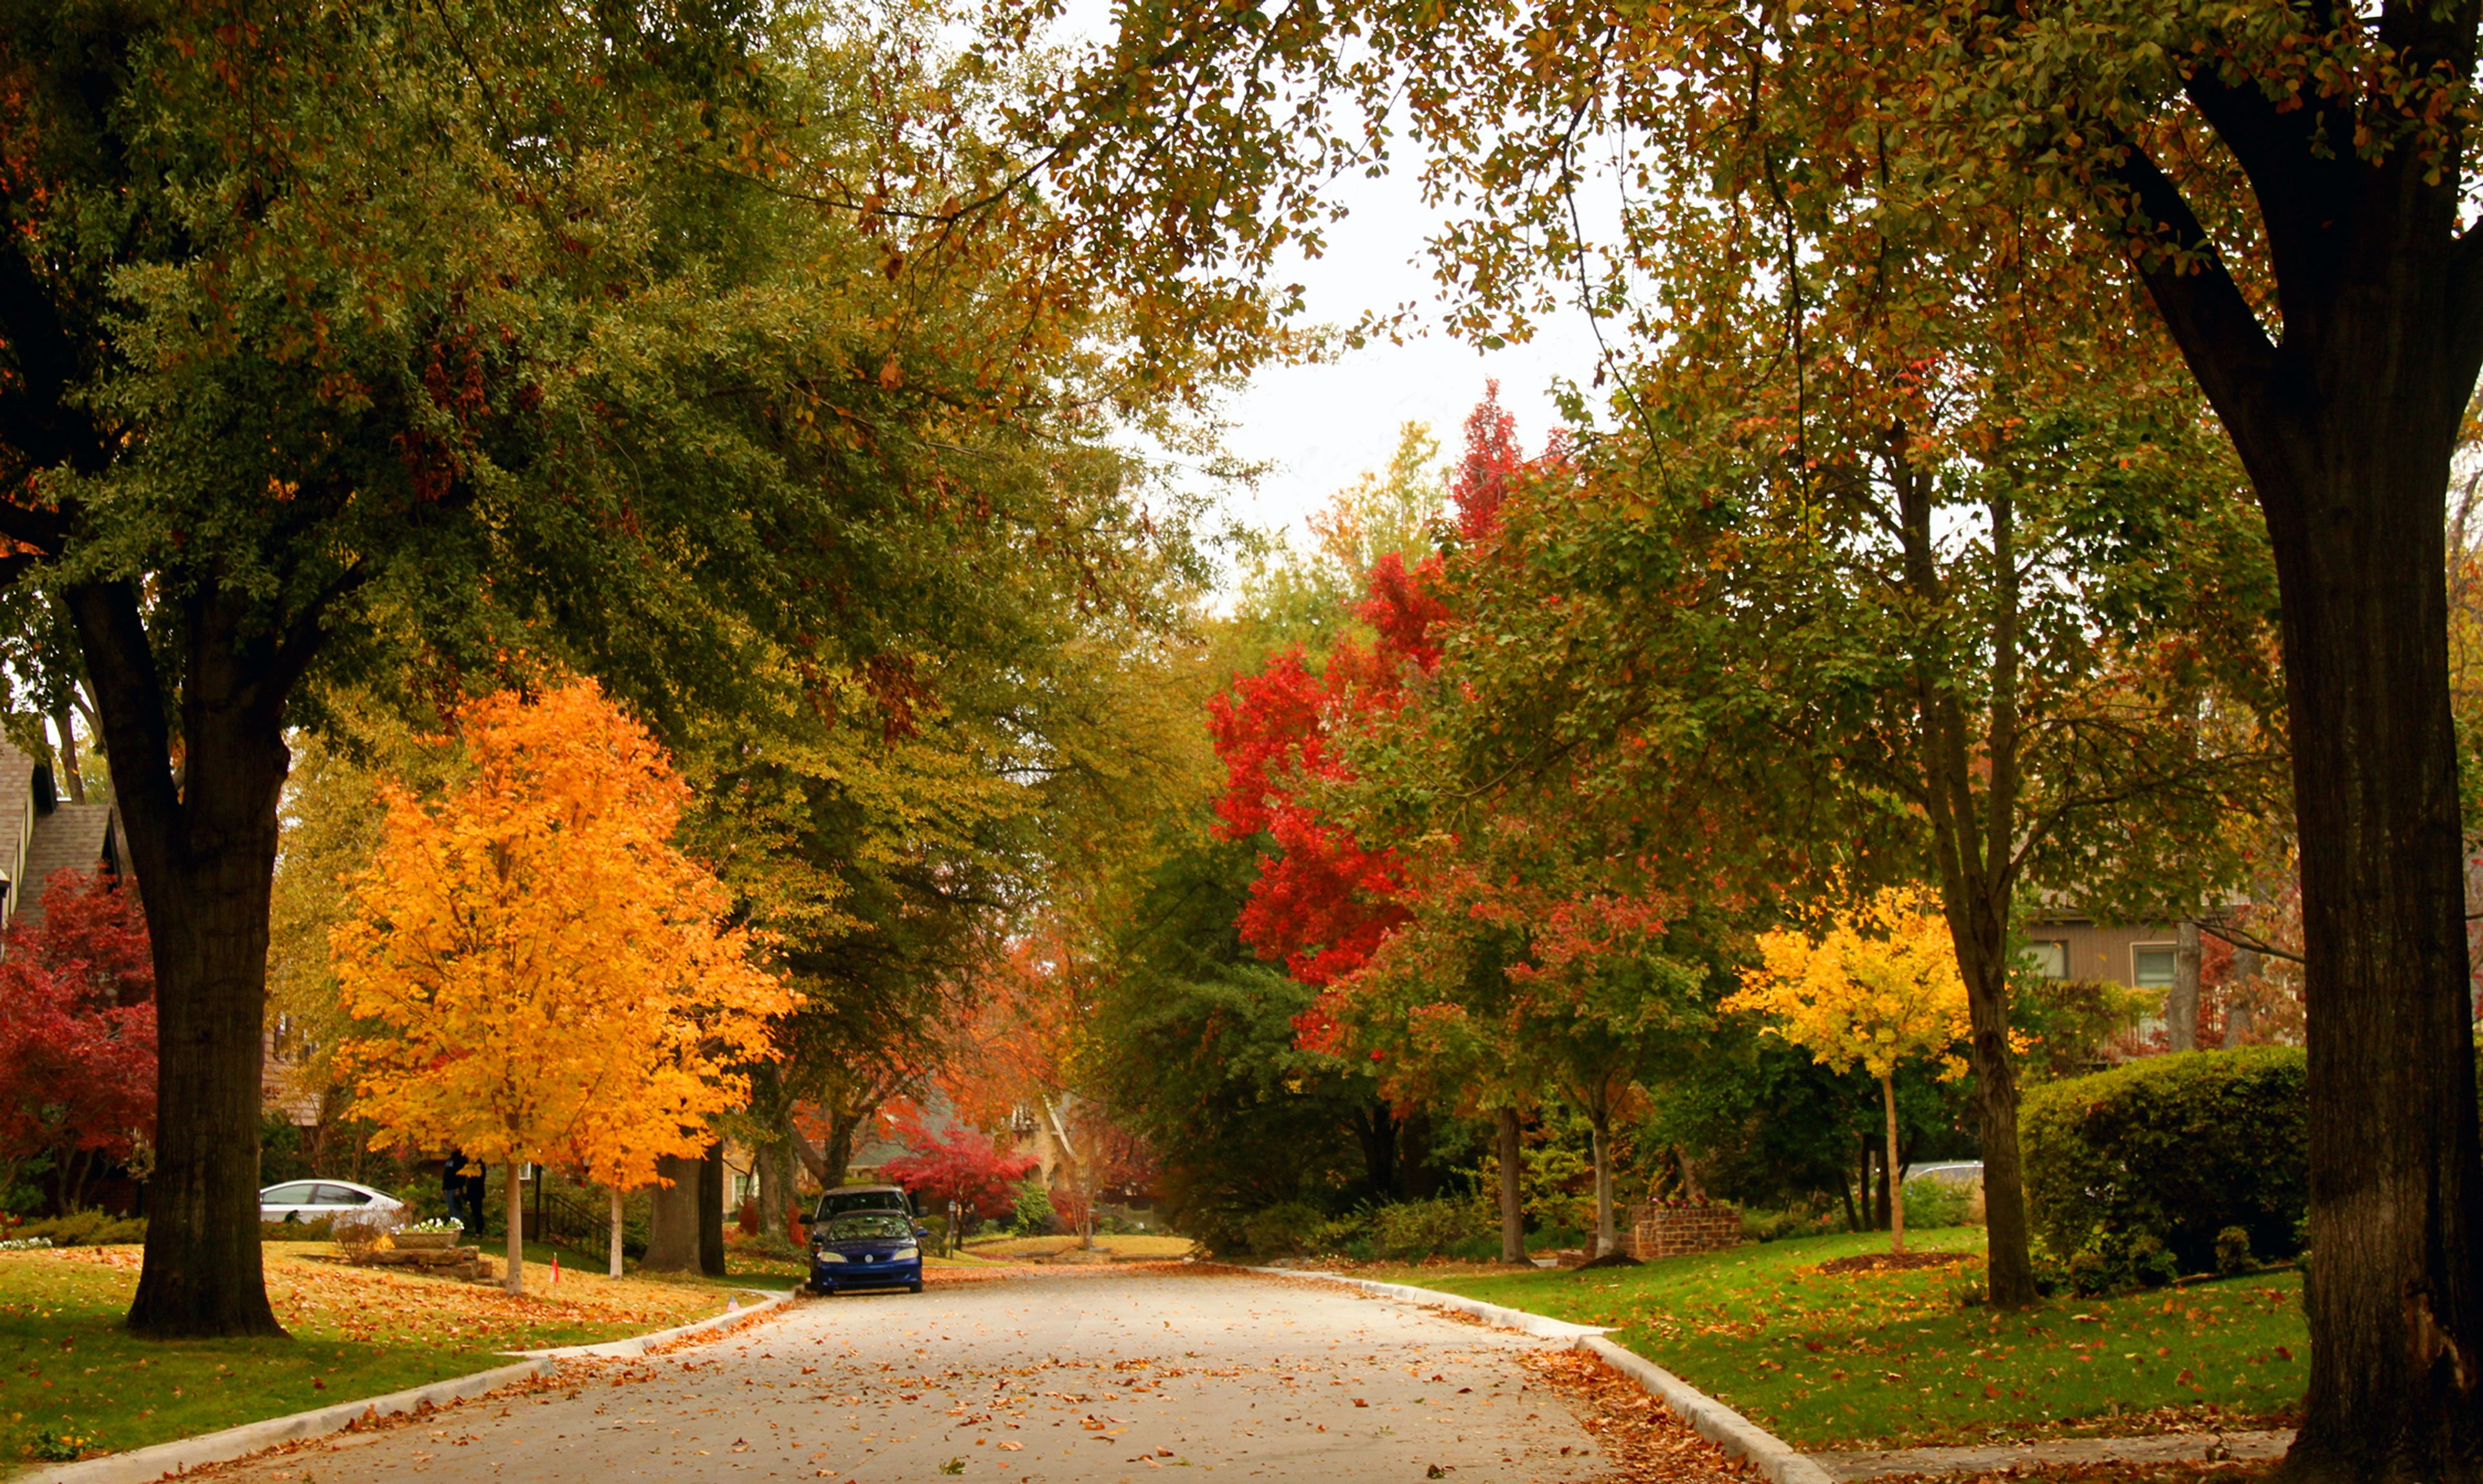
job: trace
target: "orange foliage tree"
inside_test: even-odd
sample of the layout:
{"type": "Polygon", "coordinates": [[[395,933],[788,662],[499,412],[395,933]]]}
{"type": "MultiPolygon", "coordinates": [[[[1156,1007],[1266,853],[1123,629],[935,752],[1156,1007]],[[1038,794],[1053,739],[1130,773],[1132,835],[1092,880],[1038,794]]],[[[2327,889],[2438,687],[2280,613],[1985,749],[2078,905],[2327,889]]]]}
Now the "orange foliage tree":
{"type": "MultiPolygon", "coordinates": [[[[688,792],[658,745],[584,679],[529,699],[503,692],[467,708],[461,729],[471,772],[435,805],[394,785],[385,787],[386,835],[371,867],[356,881],[356,914],[331,939],[346,1011],[387,1028],[341,1047],[381,1144],[401,1140],[457,1147],[485,1162],[574,1162],[614,1190],[616,1266],[620,1191],[654,1182],[656,1158],[703,1151],[708,1119],[747,1100],[746,1065],[772,1056],[766,1022],[793,1006],[792,994],[752,960],[758,945],[745,930],[725,926],[731,897],[716,877],[671,843],[688,792]]],[[[520,1187],[508,1181],[507,1287],[522,1293],[520,1187]]]]}

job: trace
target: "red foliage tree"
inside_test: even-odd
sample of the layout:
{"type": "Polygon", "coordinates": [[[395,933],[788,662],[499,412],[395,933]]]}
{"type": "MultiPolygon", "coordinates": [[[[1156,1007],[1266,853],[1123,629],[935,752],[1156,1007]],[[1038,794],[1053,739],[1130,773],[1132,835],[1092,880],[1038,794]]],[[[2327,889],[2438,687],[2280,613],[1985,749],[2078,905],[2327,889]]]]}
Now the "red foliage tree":
{"type": "MultiPolygon", "coordinates": [[[[1238,677],[1229,693],[1210,701],[1210,729],[1229,778],[1216,807],[1219,834],[1232,840],[1266,835],[1277,849],[1265,855],[1239,923],[1242,938],[1265,958],[1282,958],[1295,977],[1314,986],[1329,986],[1359,968],[1410,915],[1399,900],[1406,886],[1405,870],[1392,850],[1369,850],[1304,799],[1305,784],[1349,779],[1332,739],[1402,705],[1408,682],[1435,672],[1441,659],[1441,630],[1453,621],[1443,558],[1430,555],[1410,568],[1393,552],[1373,565],[1357,616],[1376,636],[1373,646],[1341,643],[1316,676],[1297,646],[1273,657],[1260,674],[1238,677]]],[[[1495,382],[1466,422],[1467,446],[1450,486],[1458,535],[1468,543],[1486,543],[1498,532],[1500,504],[1527,464],[1516,446],[1513,417],[1499,406],[1495,382]]],[[[1322,1047],[1328,1041],[1326,1019],[1315,1011],[1300,1027],[1305,1046],[1322,1047]]]]}
{"type": "Polygon", "coordinates": [[[1034,1156],[1002,1153],[982,1131],[959,1124],[941,1136],[929,1133],[915,1125],[902,1132],[911,1153],[883,1166],[883,1174],[939,1206],[952,1200],[977,1218],[992,1219],[1008,1213],[1012,1206],[1014,1186],[1039,1164],[1034,1156]]]}
{"type": "Polygon", "coordinates": [[[0,1186],[13,1184],[27,1166],[48,1155],[55,1163],[63,1206],[75,1207],[86,1181],[102,1162],[128,1159],[154,1137],[156,1040],[153,970],[146,928],[135,902],[113,878],[63,870],[45,884],[41,922],[10,927],[0,962],[0,1186]]]}

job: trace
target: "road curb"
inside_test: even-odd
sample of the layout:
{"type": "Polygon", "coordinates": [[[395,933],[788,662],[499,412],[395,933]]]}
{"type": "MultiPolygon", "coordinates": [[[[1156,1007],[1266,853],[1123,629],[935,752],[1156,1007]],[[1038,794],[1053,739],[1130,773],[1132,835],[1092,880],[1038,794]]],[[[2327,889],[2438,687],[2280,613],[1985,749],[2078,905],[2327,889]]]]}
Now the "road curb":
{"type": "Polygon", "coordinates": [[[1432,1289],[1368,1280],[1319,1270],[1262,1267],[1247,1267],[1242,1270],[1263,1276],[1313,1279],[1335,1283],[1400,1301],[1464,1313],[1503,1328],[1517,1330],[1542,1338],[1579,1340],[1608,1333],[1604,1328],[1577,1324],[1432,1289]]]}
{"type": "Polygon", "coordinates": [[[1415,1305],[1448,1309],[1544,1338],[1568,1339],[1574,1348],[1591,1353],[1663,1402],[1676,1417],[1736,1457],[1748,1460],[1775,1484],[1836,1484],[1833,1476],[1808,1456],[1662,1367],[1606,1338],[1608,1329],[1572,1323],[1431,1289],[1349,1277],[1323,1271],[1255,1267],[1245,1271],[1271,1276],[1322,1279],[1415,1305]]]}
{"type": "Polygon", "coordinates": [[[232,1460],[286,1443],[341,1432],[365,1418],[391,1416],[478,1396],[556,1368],[557,1361],[534,1359],[360,1401],[350,1401],[78,1463],[55,1466],[13,1476],[11,1484],[141,1484],[205,1465],[232,1460]]]}
{"type": "Polygon", "coordinates": [[[788,1303],[800,1290],[772,1291],[747,1288],[739,1291],[770,1295],[757,1304],[668,1330],[610,1342],[511,1353],[538,1360],[556,1360],[579,1358],[637,1358],[651,1348],[711,1331],[734,1327],[788,1303]]]}
{"type": "Polygon", "coordinates": [[[362,1400],[348,1401],[99,1458],[9,1475],[9,1484],[145,1484],[210,1464],[232,1461],[283,1444],[339,1433],[366,1418],[394,1416],[479,1396],[552,1371],[567,1358],[638,1358],[651,1347],[738,1325],[782,1306],[795,1295],[788,1290],[747,1308],[644,1336],[605,1343],[524,1352],[518,1363],[362,1400]]]}
{"type": "Polygon", "coordinates": [[[1593,1354],[1662,1401],[1676,1417],[1733,1455],[1746,1459],[1775,1484],[1835,1484],[1834,1477],[1811,1458],[1716,1399],[1701,1392],[1672,1373],[1597,1334],[1577,1338],[1574,1347],[1593,1354]]]}

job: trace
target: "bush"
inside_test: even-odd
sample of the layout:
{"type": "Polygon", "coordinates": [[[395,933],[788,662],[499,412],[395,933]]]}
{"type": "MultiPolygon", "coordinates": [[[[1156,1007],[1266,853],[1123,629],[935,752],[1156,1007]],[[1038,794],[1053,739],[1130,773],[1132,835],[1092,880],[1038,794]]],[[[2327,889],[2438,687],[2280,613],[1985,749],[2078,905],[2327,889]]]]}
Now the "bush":
{"type": "Polygon", "coordinates": [[[1946,1179],[1934,1176],[1920,1176],[1905,1181],[1904,1200],[1907,1224],[1909,1230],[1929,1230],[1975,1225],[1973,1184],[1946,1179]]]}
{"type": "Polygon", "coordinates": [[[2140,1283],[2169,1264],[2181,1273],[2203,1273],[2215,1268],[2220,1233],[2239,1228],[2251,1252],[2264,1258],[2291,1258],[2307,1204],[2305,1054],[2297,1047],[2268,1047],[2151,1057],[2105,1072],[2031,1090],[2021,1110],[2021,1140],[2030,1220],[2048,1252],[2069,1264],[2069,1282],[2082,1288],[2099,1273],[2140,1283]]]}
{"type": "Polygon", "coordinates": [[[1053,1234],[1058,1226],[1050,1195],[1040,1174],[1030,1174],[1015,1187],[1012,1206],[1012,1226],[1019,1234],[1028,1235],[1053,1234]]]}
{"type": "Polygon", "coordinates": [[[147,1224],[144,1218],[118,1218],[98,1209],[75,1210],[58,1217],[27,1222],[10,1230],[8,1236],[21,1240],[43,1238],[56,1247],[139,1243],[145,1240],[147,1224]]]}
{"type": "Polygon", "coordinates": [[[334,1239],[329,1218],[323,1217],[307,1221],[279,1222],[261,1221],[261,1241],[297,1242],[326,1242],[334,1239]]]}
{"type": "Polygon", "coordinates": [[[1315,1247],[1314,1234],[1329,1222],[1326,1212],[1305,1202],[1282,1202],[1257,1211],[1242,1221],[1242,1235],[1249,1253],[1265,1258],[1305,1255],[1315,1247]]]}
{"type": "MultiPolygon", "coordinates": [[[[1805,1202],[1799,1202],[1785,1210],[1771,1211],[1749,1207],[1742,1208],[1743,1229],[1746,1239],[1763,1243],[1793,1237],[1831,1234],[1844,1230],[1844,1219],[1831,1209],[1816,1207],[1805,1202]]],[[[1912,1186],[1909,1184],[1908,1193],[1909,1223],[1912,1218],[1912,1186]]]]}
{"type": "Polygon", "coordinates": [[[2256,1264],[2247,1230],[2237,1226],[2226,1227],[2218,1233],[2215,1244],[2215,1265],[2218,1275],[2230,1275],[2250,1271],[2256,1264]]]}
{"type": "Polygon", "coordinates": [[[2175,1256],[2154,1233],[2148,1232],[2096,1231],[2069,1260],[2066,1270],[2067,1283],[2078,1295],[2093,1296],[2165,1285],[2180,1275],[2175,1256]]]}
{"type": "Polygon", "coordinates": [[[1377,1256],[1390,1259],[1414,1259],[1473,1249],[1473,1243],[1487,1243],[1489,1256],[1498,1256],[1497,1216],[1472,1198],[1445,1197],[1380,1206],[1372,1215],[1373,1247],[1377,1256]]]}

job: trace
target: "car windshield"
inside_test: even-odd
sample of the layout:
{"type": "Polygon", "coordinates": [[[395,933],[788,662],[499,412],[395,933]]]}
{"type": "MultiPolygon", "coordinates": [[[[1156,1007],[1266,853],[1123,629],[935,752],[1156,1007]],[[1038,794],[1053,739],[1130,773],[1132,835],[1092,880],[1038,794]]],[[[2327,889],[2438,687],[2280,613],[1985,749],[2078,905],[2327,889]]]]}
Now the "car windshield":
{"type": "Polygon", "coordinates": [[[908,1209],[905,1195],[896,1189],[868,1191],[831,1192],[824,1196],[820,1207],[820,1218],[825,1219],[841,1213],[868,1210],[888,1211],[905,1213],[908,1209]]]}
{"type": "Polygon", "coordinates": [[[835,1216],[827,1225],[825,1238],[831,1241],[846,1241],[897,1238],[910,1238],[913,1233],[910,1226],[903,1217],[893,1212],[858,1212],[835,1216]]]}

